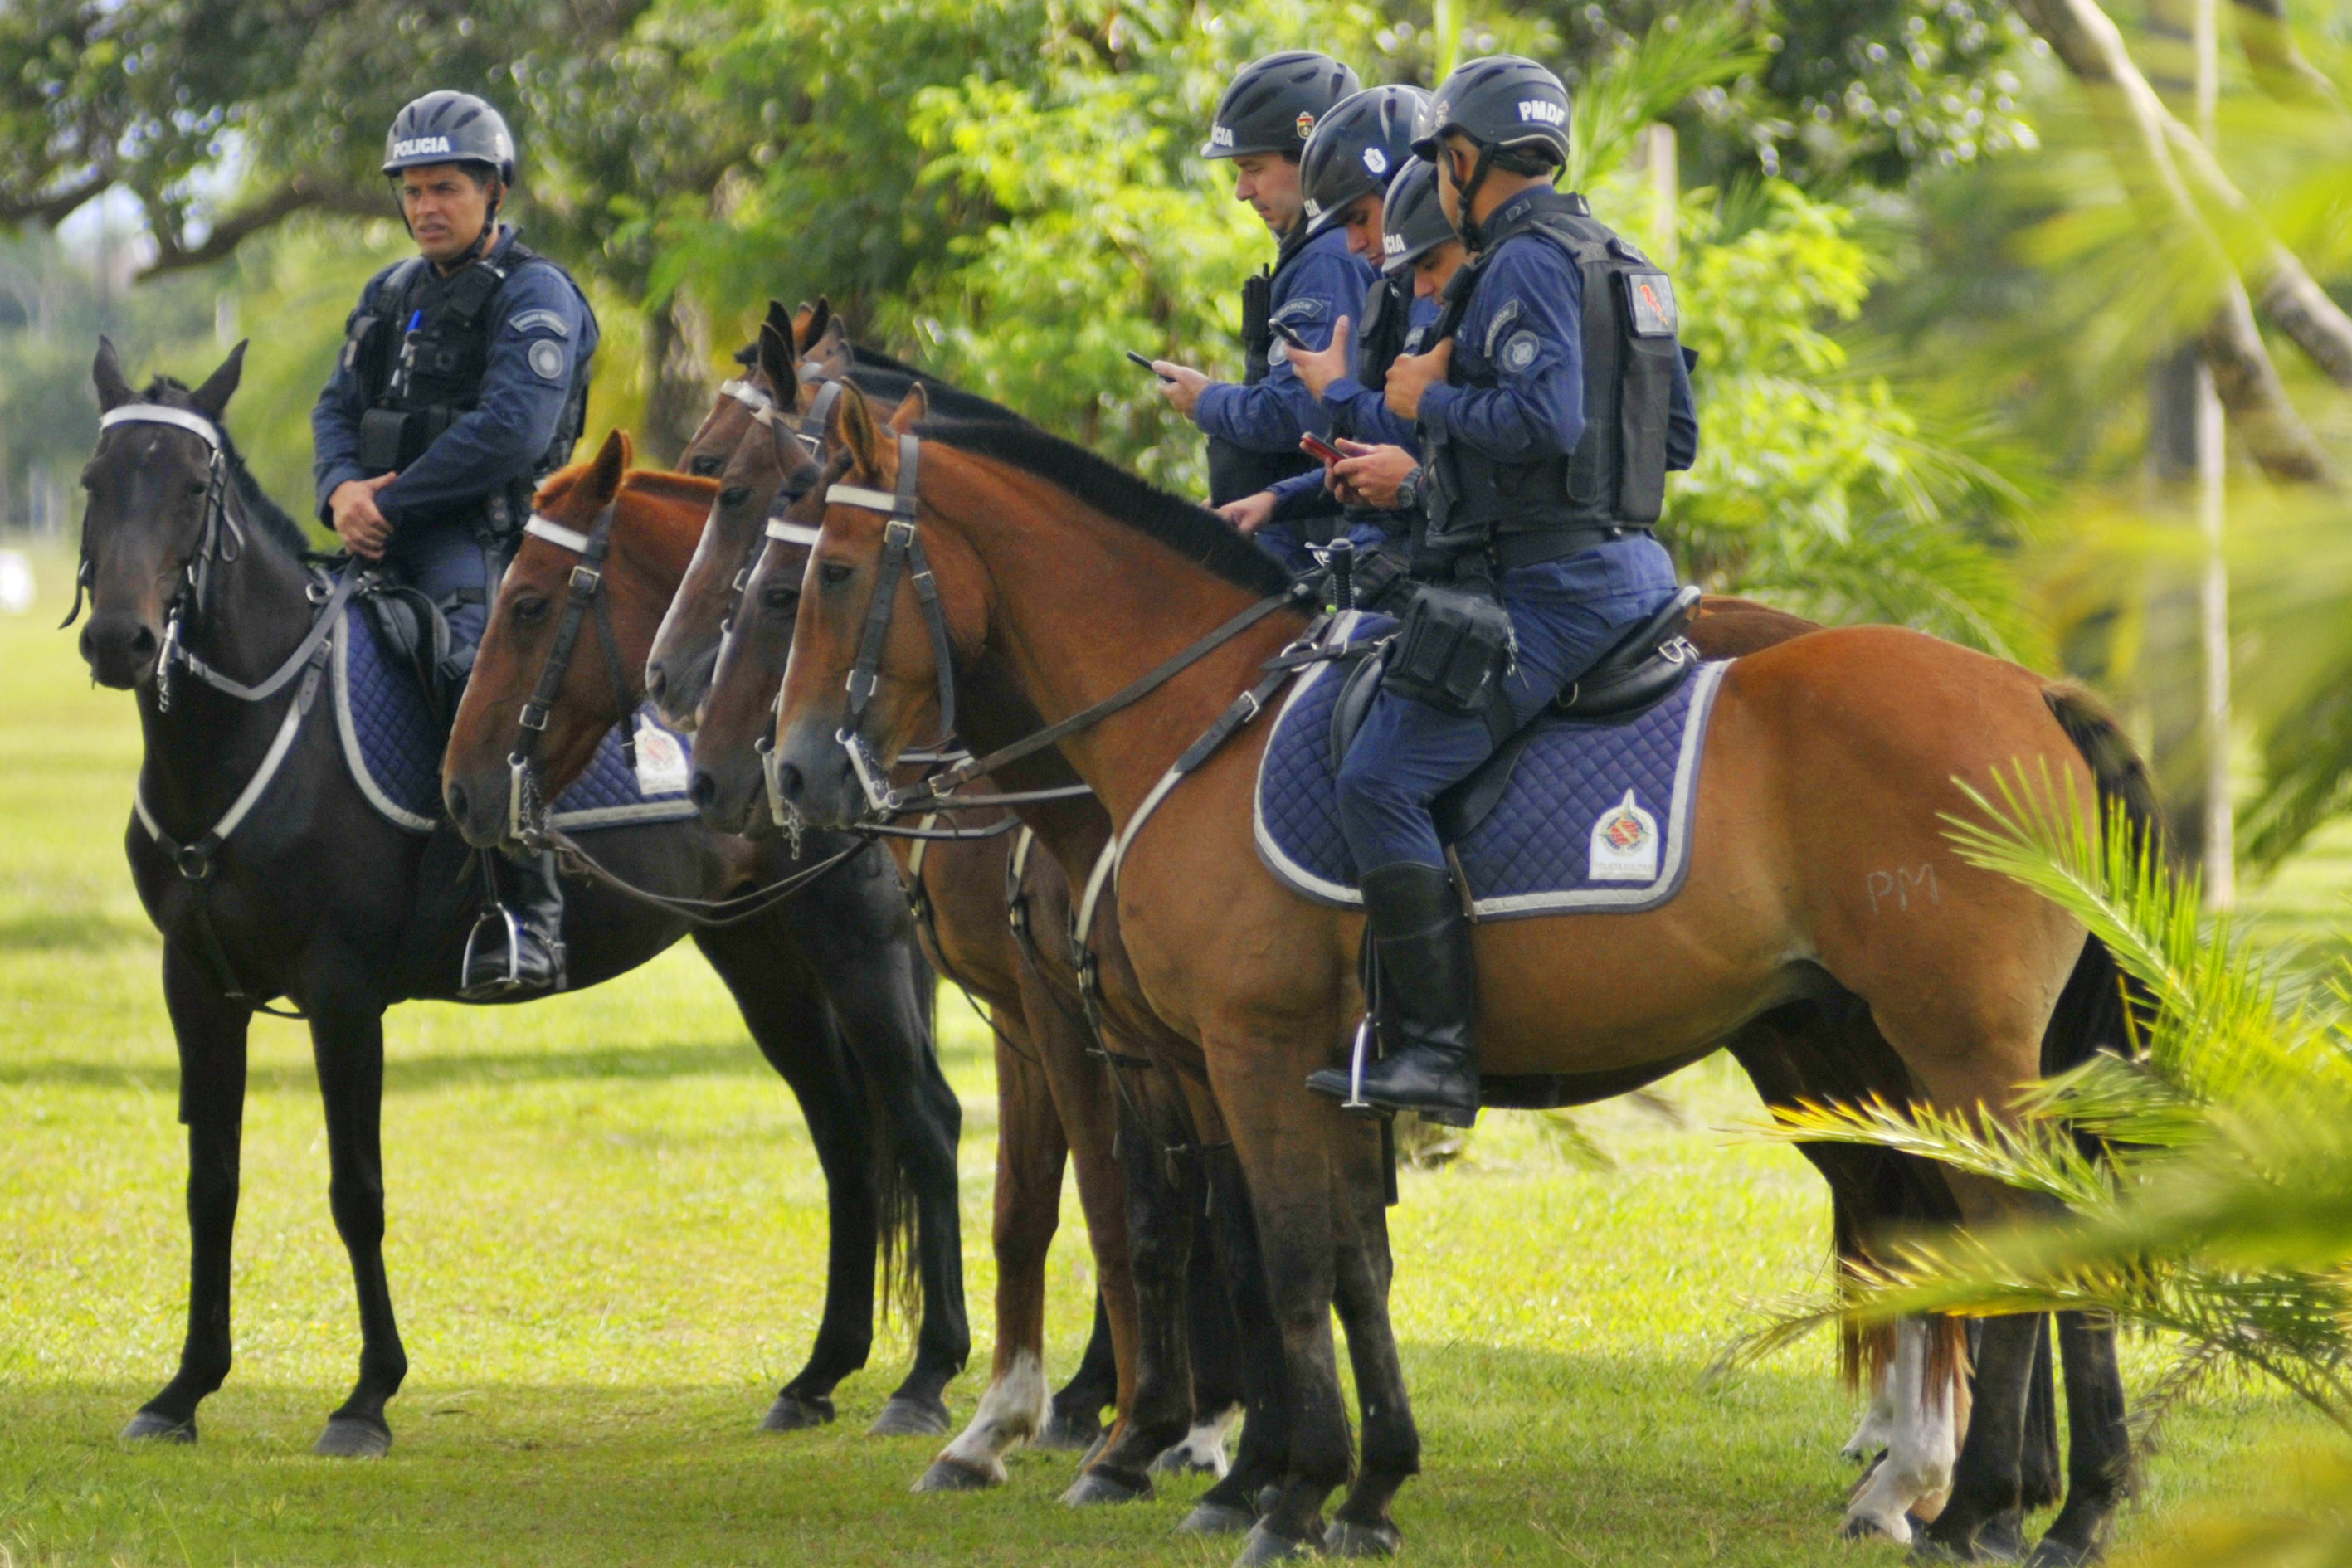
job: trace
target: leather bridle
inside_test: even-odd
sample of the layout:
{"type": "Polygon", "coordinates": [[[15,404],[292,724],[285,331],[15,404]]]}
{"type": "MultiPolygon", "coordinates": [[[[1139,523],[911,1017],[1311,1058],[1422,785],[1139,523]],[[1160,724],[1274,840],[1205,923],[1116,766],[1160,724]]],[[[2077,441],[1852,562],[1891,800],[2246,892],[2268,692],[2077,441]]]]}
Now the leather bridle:
{"type": "Polygon", "coordinates": [[[533,694],[520,710],[516,748],[509,753],[509,829],[510,836],[531,848],[544,847],[546,803],[541,799],[536,774],[548,722],[568,677],[582,626],[593,613],[600,646],[622,717],[624,757],[634,773],[636,764],[633,719],[636,704],[626,680],[611,621],[610,598],[604,592],[604,565],[618,503],[617,495],[599,510],[585,534],[536,512],[527,521],[522,531],[569,551],[580,557],[569,574],[565,601],[533,694]]]}

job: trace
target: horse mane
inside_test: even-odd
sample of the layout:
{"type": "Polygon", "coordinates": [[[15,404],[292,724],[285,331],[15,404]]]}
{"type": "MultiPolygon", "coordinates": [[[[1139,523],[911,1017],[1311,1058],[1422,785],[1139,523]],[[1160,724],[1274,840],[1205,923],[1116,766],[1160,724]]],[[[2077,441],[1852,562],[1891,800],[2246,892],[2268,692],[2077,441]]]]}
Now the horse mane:
{"type": "MultiPolygon", "coordinates": [[[[298,558],[311,551],[314,543],[302,525],[270,497],[250,472],[223,420],[213,420],[221,436],[226,469],[239,498],[244,501],[247,518],[272,540],[298,558]]],[[[158,374],[141,395],[142,400],[197,413],[191,388],[174,378],[158,374]]]]}
{"type": "MultiPolygon", "coordinates": [[[[706,512],[721,487],[720,480],[667,469],[634,467],[625,470],[620,487],[622,494],[638,494],[666,500],[706,512]]],[[[595,457],[577,460],[550,475],[537,489],[534,504],[541,507],[560,502],[581,478],[595,465],[595,457]]]]}
{"type": "MultiPolygon", "coordinates": [[[[902,378],[908,384],[920,384],[929,397],[934,415],[941,418],[977,423],[1027,423],[1023,416],[1005,405],[940,379],[869,345],[853,342],[850,346],[853,369],[856,371],[902,378]]],[[[875,388],[897,398],[905,396],[905,387],[875,388]]],[[[866,384],[861,381],[861,390],[866,390],[866,384]]]]}
{"type": "Polygon", "coordinates": [[[746,368],[756,368],[759,362],[759,345],[754,342],[736,351],[732,357],[734,363],[746,368]]]}
{"type": "Polygon", "coordinates": [[[1223,580],[1259,595],[1283,594],[1291,584],[1287,572],[1215,514],[1188,500],[1161,489],[1087,449],[1024,422],[1011,424],[934,418],[916,423],[913,433],[975,456],[993,459],[1055,484],[1114,520],[1148,536],[1223,580]]]}

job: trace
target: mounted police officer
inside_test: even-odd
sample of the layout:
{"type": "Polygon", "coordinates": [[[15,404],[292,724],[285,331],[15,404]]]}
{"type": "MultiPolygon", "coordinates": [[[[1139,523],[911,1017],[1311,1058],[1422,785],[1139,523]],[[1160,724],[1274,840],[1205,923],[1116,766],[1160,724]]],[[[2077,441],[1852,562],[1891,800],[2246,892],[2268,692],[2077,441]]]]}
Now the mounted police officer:
{"type": "MultiPolygon", "coordinates": [[[[1164,361],[1152,363],[1164,395],[1208,436],[1211,503],[1222,506],[1313,466],[1298,448],[1303,433],[1328,434],[1328,418],[1287,363],[1292,345],[1281,333],[1286,330],[1311,350],[1326,347],[1339,313],[1357,310],[1371,277],[1370,266],[1349,253],[1345,231],[1333,226],[1311,234],[1300,187],[1300,155],[1321,116],[1359,88],[1354,70],[1318,52],[1289,51],[1264,58],[1242,68],[1221,99],[1202,156],[1234,163],[1236,198],[1250,205],[1280,243],[1273,268],[1248,279],[1243,293],[1244,382],[1214,383],[1198,370],[1164,361]]],[[[1294,570],[1315,564],[1302,554],[1294,570]]]]}
{"type": "MultiPolygon", "coordinates": [[[[1343,234],[1349,254],[1375,268],[1382,266],[1384,198],[1391,179],[1411,160],[1411,142],[1427,94],[1411,86],[1383,86],[1354,94],[1330,109],[1318,122],[1301,156],[1299,174],[1308,239],[1334,230],[1343,234]]],[[[1403,349],[1410,331],[1434,324],[1435,303],[1416,300],[1409,276],[1372,278],[1360,301],[1342,310],[1322,351],[1289,348],[1287,365],[1321,405],[1333,437],[1368,442],[1413,442],[1412,426],[1386,408],[1381,391],[1387,365],[1403,349]]],[[[1360,554],[1386,543],[1392,518],[1365,504],[1346,505],[1325,486],[1326,472],[1318,466],[1218,509],[1232,523],[1284,560],[1311,561],[1307,546],[1326,544],[1335,534],[1348,539],[1360,554]]]]}
{"type": "MultiPolygon", "coordinates": [[[[538,481],[567,460],[582,428],[598,327],[582,291],[562,268],[524,247],[498,215],[517,177],[513,139],[501,115],[481,98],[445,89],[415,100],[393,121],[383,163],[419,253],[375,275],[349,321],[341,359],[313,407],[314,469],[319,511],[353,554],[429,599],[447,621],[450,647],[435,700],[444,712],[453,709],[485,628],[488,602],[517,539],[538,481]]],[[[551,854],[510,863],[516,897],[484,912],[492,938],[471,944],[460,994],[475,999],[562,987],[562,891],[551,854]]]]}
{"type": "MultiPolygon", "coordinates": [[[[1364,1072],[1363,1097],[1376,1105],[1466,1121],[1479,1107],[1470,931],[1430,816],[1435,796],[1469,773],[1677,588],[1673,564],[1650,531],[1660,516],[1665,474],[1696,458],[1696,432],[1670,280],[1635,247],[1592,219],[1584,200],[1550,184],[1569,155],[1570,100],[1556,75],[1529,59],[1500,56],[1463,64],[1434,94],[1413,149],[1438,170],[1441,203],[1475,257],[1449,284],[1433,348],[1392,363],[1384,393],[1391,410],[1418,422],[1427,475],[1412,553],[1418,590],[1388,651],[1385,682],[1339,773],[1339,815],[1359,876],[1374,952],[1383,1056],[1364,1072]]],[[[1317,1090],[1345,1097],[1349,1074],[1327,1069],[1309,1079],[1317,1090]]]]}

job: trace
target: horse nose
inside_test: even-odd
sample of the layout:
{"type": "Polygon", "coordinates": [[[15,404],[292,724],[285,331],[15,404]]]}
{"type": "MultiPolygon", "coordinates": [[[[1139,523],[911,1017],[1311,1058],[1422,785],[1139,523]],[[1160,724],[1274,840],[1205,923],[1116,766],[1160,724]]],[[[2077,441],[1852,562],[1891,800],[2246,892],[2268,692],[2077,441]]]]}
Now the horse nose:
{"type": "Polygon", "coordinates": [[[469,795],[462,783],[451,781],[445,787],[445,804],[452,820],[461,822],[466,819],[469,795]]]}
{"type": "Polygon", "coordinates": [[[646,674],[646,689],[647,697],[656,708],[666,710],[665,700],[667,690],[667,672],[659,662],[647,664],[646,674]]]}
{"type": "Polygon", "coordinates": [[[786,763],[779,765],[776,770],[777,785],[779,792],[786,801],[795,803],[800,802],[804,785],[803,775],[796,764],[786,763]]]}
{"type": "Polygon", "coordinates": [[[718,782],[710,773],[704,769],[697,768],[689,784],[688,795],[691,802],[698,809],[709,810],[715,802],[719,789],[718,782]]]}
{"type": "Polygon", "coordinates": [[[79,650],[94,677],[109,686],[128,687],[156,654],[160,644],[156,633],[139,617],[125,614],[93,616],[78,638],[79,650]]]}

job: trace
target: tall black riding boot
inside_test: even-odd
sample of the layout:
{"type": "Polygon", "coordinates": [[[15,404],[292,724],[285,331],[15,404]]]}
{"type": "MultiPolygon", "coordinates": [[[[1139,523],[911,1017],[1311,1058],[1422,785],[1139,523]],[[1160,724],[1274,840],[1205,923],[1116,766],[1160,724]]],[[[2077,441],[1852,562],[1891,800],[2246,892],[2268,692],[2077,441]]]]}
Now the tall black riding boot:
{"type": "MultiPolygon", "coordinates": [[[[486,857],[486,864],[501,867],[511,891],[504,900],[494,900],[483,909],[467,943],[459,995],[467,1001],[486,1001],[562,991],[566,984],[565,947],[562,936],[564,898],[552,851],[544,851],[517,858],[486,857]]],[[[499,873],[489,876],[495,889],[499,873]]]]}
{"type": "MultiPolygon", "coordinates": [[[[1473,1037],[1474,974],[1470,930],[1447,869],[1402,862],[1367,872],[1360,884],[1378,970],[1378,1024],[1384,1054],[1364,1068],[1360,1098],[1382,1110],[1412,1110],[1445,1125],[1471,1125],[1480,1104],[1479,1076],[1473,1037]]],[[[1350,1071],[1327,1068],[1309,1076],[1309,1089],[1345,1100],[1350,1098],[1350,1071]]]]}

